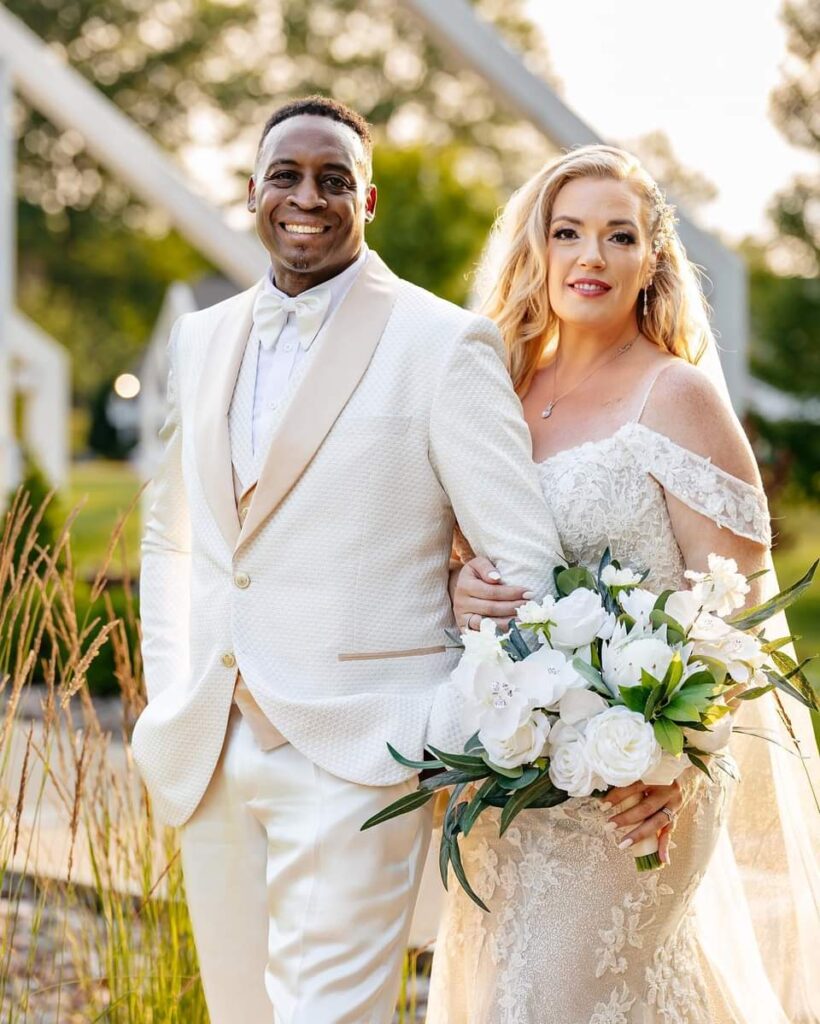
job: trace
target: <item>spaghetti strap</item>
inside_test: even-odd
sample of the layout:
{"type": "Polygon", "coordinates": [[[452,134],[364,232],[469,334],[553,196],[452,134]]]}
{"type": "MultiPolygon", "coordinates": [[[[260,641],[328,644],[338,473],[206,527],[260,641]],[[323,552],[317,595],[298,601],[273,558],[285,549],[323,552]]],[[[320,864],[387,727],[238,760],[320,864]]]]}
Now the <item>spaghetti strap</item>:
{"type": "Polygon", "coordinates": [[[646,408],[646,406],[656,383],[660,377],[676,360],[673,358],[672,360],[664,361],[658,370],[651,378],[645,393],[638,412],[634,418],[633,422],[640,423],[646,408]]]}

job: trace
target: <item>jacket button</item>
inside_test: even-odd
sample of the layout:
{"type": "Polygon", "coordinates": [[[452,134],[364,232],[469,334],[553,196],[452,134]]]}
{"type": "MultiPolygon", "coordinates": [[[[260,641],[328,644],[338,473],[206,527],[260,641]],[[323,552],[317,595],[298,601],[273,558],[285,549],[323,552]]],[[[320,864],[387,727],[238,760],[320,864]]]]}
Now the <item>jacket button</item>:
{"type": "Polygon", "coordinates": [[[225,652],[221,657],[221,661],[223,665],[227,668],[232,668],[236,667],[236,659],[234,655],[229,652],[225,652]]]}
{"type": "Polygon", "coordinates": [[[237,587],[241,589],[245,589],[249,587],[251,582],[250,577],[246,572],[240,571],[235,574],[234,578],[234,582],[237,587]]]}
{"type": "Polygon", "coordinates": [[[239,507],[239,514],[240,522],[243,523],[247,517],[249,510],[249,506],[244,505],[239,507]]]}

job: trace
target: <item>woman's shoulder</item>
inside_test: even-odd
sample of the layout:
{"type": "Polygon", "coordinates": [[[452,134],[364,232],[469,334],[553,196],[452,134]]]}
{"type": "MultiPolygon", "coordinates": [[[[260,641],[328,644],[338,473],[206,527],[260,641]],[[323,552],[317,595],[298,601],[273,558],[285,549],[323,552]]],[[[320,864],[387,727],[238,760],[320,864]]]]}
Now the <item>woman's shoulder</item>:
{"type": "Polygon", "coordinates": [[[653,384],[640,419],[642,425],[667,438],[681,448],[707,459],[724,471],[753,485],[760,486],[760,477],[751,447],[726,393],[720,389],[704,370],[672,355],[662,365],[653,384]]]}

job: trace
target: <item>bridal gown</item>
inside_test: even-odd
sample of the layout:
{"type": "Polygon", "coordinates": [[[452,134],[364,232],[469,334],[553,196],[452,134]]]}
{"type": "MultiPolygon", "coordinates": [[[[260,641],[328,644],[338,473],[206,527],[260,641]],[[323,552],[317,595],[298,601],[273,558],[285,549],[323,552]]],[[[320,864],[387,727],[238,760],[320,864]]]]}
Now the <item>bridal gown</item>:
{"type": "MultiPolygon", "coordinates": [[[[628,851],[619,850],[597,798],[573,799],[554,809],[524,811],[499,839],[497,811],[486,812],[461,845],[467,876],[492,912],[484,913],[452,881],[432,967],[429,1024],[742,1024],[723,993],[696,938],[691,904],[727,814],[736,784],[720,770],[712,781],[694,769],[681,779],[689,799],[677,819],[669,867],[639,874],[628,851]]],[[[568,559],[595,566],[607,545],[621,562],[652,570],[646,586],[656,591],[684,586],[684,563],[672,531],[665,491],[725,529],[768,545],[771,537],[765,494],[634,420],[609,437],[557,453],[540,464],[541,479],[568,559]]]]}

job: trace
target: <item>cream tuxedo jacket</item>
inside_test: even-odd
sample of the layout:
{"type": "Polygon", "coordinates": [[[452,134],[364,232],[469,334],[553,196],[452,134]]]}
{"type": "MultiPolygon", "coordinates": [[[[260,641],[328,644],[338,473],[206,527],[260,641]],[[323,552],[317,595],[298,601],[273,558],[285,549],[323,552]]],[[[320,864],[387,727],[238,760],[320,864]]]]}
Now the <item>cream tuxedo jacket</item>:
{"type": "Polygon", "coordinates": [[[560,555],[559,542],[532,463],[530,438],[505,367],[502,342],[494,325],[396,277],[372,252],[342,304],[317,336],[304,376],[286,398],[245,522],[237,518],[228,429],[228,410],[252,321],[255,288],[177,321],[170,340],[169,413],[162,433],[165,449],[142,545],[141,600],[144,662],[149,701],[134,730],[133,752],[161,819],[182,825],[195,810],[213,773],[223,741],[238,670],[264,713],[300,752],[332,774],[366,785],[390,785],[412,774],[390,758],[386,743],[417,759],[427,741],[452,748],[464,740],[455,697],[446,680],[459,654],[446,645],[445,628],[454,626],[448,591],[448,559],[456,519],[473,549],[496,562],[504,578],[543,594],[560,555]]]}

